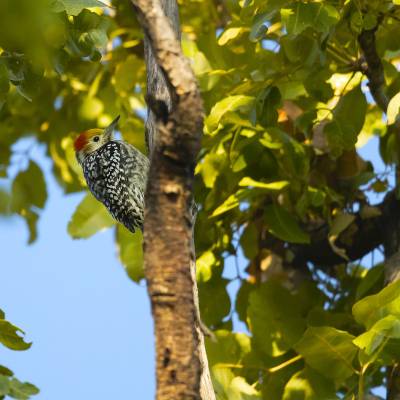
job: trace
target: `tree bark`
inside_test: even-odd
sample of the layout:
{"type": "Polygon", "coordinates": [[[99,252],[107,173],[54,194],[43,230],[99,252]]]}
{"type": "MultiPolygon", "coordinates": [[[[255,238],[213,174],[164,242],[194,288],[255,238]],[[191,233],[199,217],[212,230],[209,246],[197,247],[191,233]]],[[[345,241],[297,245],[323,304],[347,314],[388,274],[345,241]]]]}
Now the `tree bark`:
{"type": "Polygon", "coordinates": [[[156,350],[157,400],[197,399],[215,400],[206,354],[203,334],[200,328],[197,287],[195,277],[195,253],[193,237],[194,216],[191,211],[194,170],[203,128],[203,107],[196,80],[188,62],[182,53],[179,41],[179,25],[177,3],[173,0],[145,0],[132,0],[140,23],[145,31],[145,53],[148,78],[147,100],[150,109],[146,126],[146,138],[151,162],[147,190],[144,228],[145,272],[155,326],[156,350]]]}

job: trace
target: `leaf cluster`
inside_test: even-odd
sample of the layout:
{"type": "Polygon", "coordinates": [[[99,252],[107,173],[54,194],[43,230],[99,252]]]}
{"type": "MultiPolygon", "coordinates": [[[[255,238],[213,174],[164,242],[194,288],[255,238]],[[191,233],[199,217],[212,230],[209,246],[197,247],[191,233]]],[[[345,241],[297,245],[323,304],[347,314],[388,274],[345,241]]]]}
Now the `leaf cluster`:
{"type": "MultiPolygon", "coordinates": [[[[39,393],[38,388],[32,384],[27,382],[21,382],[15,377],[13,372],[0,364],[0,399],[4,399],[6,395],[13,399],[24,400],[28,400],[31,396],[39,393]]],[[[20,351],[30,349],[31,343],[26,342],[21,334],[24,335],[25,332],[5,319],[5,313],[0,309],[0,343],[11,350],[20,351]]]]}

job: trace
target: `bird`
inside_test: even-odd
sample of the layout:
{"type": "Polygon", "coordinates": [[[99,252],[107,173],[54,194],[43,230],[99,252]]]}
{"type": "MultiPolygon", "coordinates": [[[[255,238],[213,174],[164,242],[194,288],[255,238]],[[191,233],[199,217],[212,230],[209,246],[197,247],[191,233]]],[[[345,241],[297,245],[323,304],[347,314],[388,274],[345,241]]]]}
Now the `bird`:
{"type": "Polygon", "coordinates": [[[120,116],[117,116],[106,129],[91,129],[84,131],[78,135],[74,142],[74,146],[76,158],[82,169],[88,188],[95,198],[103,204],[115,220],[122,224],[133,234],[137,228],[143,231],[144,207],[144,199],[149,168],[149,161],[147,157],[132,145],[122,140],[115,140],[114,131],[118,124],[120,116]]]}

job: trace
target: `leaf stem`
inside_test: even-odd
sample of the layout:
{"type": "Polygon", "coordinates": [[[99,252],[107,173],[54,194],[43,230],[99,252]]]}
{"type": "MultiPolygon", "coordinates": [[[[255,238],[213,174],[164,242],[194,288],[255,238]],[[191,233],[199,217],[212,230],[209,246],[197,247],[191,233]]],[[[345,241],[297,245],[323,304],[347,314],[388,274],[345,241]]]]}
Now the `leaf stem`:
{"type": "Polygon", "coordinates": [[[283,369],[290,365],[295,363],[303,358],[300,354],[276,366],[270,368],[260,367],[262,366],[246,365],[241,364],[225,363],[217,363],[214,367],[221,368],[228,368],[249,369],[256,369],[263,370],[269,373],[274,373],[283,369]]]}

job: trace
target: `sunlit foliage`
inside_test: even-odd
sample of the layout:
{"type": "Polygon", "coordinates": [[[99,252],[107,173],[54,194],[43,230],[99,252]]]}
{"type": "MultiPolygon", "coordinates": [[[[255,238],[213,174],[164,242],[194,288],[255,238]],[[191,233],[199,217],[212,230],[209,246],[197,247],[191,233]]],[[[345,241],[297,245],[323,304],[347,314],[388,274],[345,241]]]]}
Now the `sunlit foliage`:
{"type": "MultiPolygon", "coordinates": [[[[385,384],[384,366],[399,358],[399,304],[400,304],[398,281],[383,289],[383,265],[368,270],[359,261],[347,262],[345,243],[350,248],[357,234],[356,218],[366,220],[380,215],[380,209],[371,205],[371,197],[381,199],[391,189],[392,166],[400,156],[393,126],[387,126],[385,116],[371,96],[357,37],[364,31],[376,29],[376,48],[383,61],[386,95],[392,99],[386,119],[390,125],[396,122],[400,100],[399,56],[400,56],[399,1],[362,0],[326,1],[265,0],[180,0],[183,51],[190,59],[200,85],[206,110],[203,143],[196,171],[195,197],[200,209],[196,224],[197,272],[203,321],[216,332],[217,342],[208,342],[209,359],[218,399],[304,400],[362,397],[371,389],[385,384]],[[320,230],[330,250],[340,260],[328,266],[305,259],[300,263],[297,249],[314,243],[320,230]],[[380,154],[386,165],[386,171],[377,171],[357,154],[357,149],[373,135],[380,139],[380,154]],[[247,333],[233,333],[233,316],[245,323],[247,333]],[[226,287],[233,281],[240,284],[236,298],[230,298],[226,287]]],[[[46,145],[47,154],[53,163],[53,173],[66,194],[86,190],[71,146],[75,134],[89,127],[105,126],[120,113],[120,129],[124,138],[144,151],[145,75],[142,37],[129,0],[113,0],[112,7],[102,7],[97,0],[6,0],[0,3],[0,211],[4,215],[17,214],[27,221],[30,243],[36,239],[36,224],[47,199],[46,183],[38,165],[30,160],[11,182],[7,174],[15,142],[27,135],[46,145]]],[[[90,195],[86,196],[72,217],[67,230],[73,238],[87,238],[101,229],[115,225],[105,211],[90,195]]],[[[139,281],[143,277],[139,233],[134,238],[119,226],[115,236],[120,258],[132,280],[139,281]]],[[[10,374],[0,369],[0,379],[10,374]]]]}

